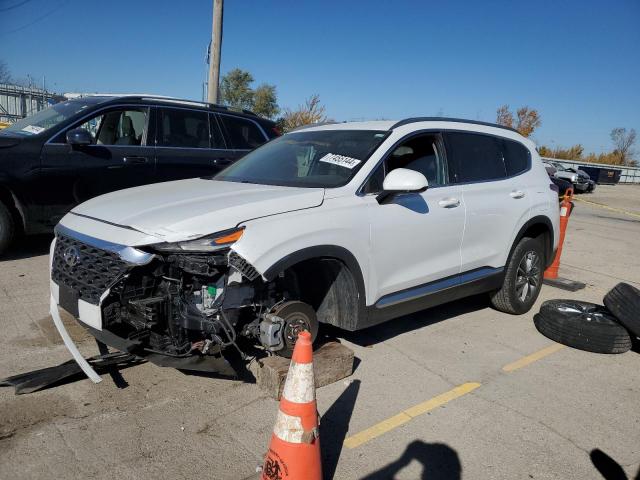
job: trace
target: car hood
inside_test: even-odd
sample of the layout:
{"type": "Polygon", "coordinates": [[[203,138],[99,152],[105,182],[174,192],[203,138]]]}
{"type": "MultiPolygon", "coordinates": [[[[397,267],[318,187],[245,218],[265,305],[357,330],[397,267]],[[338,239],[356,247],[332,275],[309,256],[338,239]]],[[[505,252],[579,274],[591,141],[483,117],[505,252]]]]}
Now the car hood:
{"type": "Polygon", "coordinates": [[[156,184],[118,191],[97,197],[74,208],[71,213],[128,228],[158,237],[165,241],[176,241],[198,237],[231,228],[251,219],[320,206],[324,197],[324,188],[299,188],[239,183],[204,179],[190,179],[156,184]]]}

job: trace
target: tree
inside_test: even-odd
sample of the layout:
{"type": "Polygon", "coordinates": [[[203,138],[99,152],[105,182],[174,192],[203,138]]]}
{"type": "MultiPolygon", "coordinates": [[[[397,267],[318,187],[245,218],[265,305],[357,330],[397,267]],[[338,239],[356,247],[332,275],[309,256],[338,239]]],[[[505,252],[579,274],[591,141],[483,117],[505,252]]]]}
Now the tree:
{"type": "Polygon", "coordinates": [[[625,128],[615,128],[611,131],[610,135],[615,147],[614,153],[618,154],[620,161],[620,165],[632,165],[636,163],[633,159],[634,153],[633,146],[636,139],[636,133],[635,129],[628,130],[625,128]]]}
{"type": "Polygon", "coordinates": [[[0,83],[10,83],[11,81],[11,75],[9,69],[5,61],[0,60],[0,83]]]}
{"type": "Polygon", "coordinates": [[[222,77],[220,87],[221,101],[225,104],[240,109],[251,109],[253,106],[254,93],[250,86],[253,81],[253,76],[248,72],[237,68],[232,70],[222,77]]]}
{"type": "Polygon", "coordinates": [[[315,94],[306,100],[304,105],[299,105],[297,110],[285,109],[283,116],[279,119],[278,123],[280,128],[283,132],[288,132],[300,126],[305,125],[324,122],[327,121],[327,117],[325,113],[325,108],[320,102],[319,95],[315,94]]]}
{"type": "Polygon", "coordinates": [[[508,105],[504,105],[498,108],[497,113],[496,123],[508,127],[513,128],[513,122],[514,118],[512,113],[510,111],[508,105]]]}
{"type": "Polygon", "coordinates": [[[584,152],[584,148],[581,144],[577,144],[569,148],[557,147],[552,149],[546,146],[542,146],[538,148],[540,156],[553,158],[557,159],[572,160],[581,160],[584,152]]]}
{"type": "Polygon", "coordinates": [[[262,84],[254,90],[252,110],[257,114],[269,118],[274,118],[279,113],[280,109],[277,103],[276,87],[274,85],[262,84]]]}
{"type": "Polygon", "coordinates": [[[519,108],[516,112],[516,117],[510,110],[509,105],[502,105],[497,111],[496,123],[508,127],[515,128],[522,136],[529,137],[535,129],[541,125],[541,121],[539,113],[537,111],[526,106],[519,108]]]}

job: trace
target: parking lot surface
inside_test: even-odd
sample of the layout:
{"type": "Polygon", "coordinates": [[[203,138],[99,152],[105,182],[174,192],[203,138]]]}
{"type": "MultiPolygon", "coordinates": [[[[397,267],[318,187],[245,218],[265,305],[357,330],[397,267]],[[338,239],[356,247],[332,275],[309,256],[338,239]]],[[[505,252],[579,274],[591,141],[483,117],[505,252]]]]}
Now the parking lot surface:
{"type": "MultiPolygon", "coordinates": [[[[538,333],[531,319],[542,301],[553,298],[572,298],[600,303],[605,293],[621,280],[640,287],[640,186],[599,186],[594,194],[578,196],[570,219],[560,272],[562,276],[587,283],[586,288],[573,294],[545,286],[536,306],[528,315],[512,316],[492,310],[482,295],[435,308],[356,333],[336,332],[343,342],[356,351],[356,369],[352,377],[317,390],[326,478],[345,479],[485,479],[601,479],[602,462],[590,460],[595,448],[605,453],[634,479],[640,465],[640,355],[636,350],[619,355],[599,355],[559,346],[538,333]]],[[[85,379],[36,393],[16,396],[11,388],[0,388],[0,478],[131,479],[182,478],[244,479],[254,475],[268,444],[278,405],[252,384],[188,374],[144,363],[121,371],[128,386],[119,389],[107,374],[98,386],[85,379]]],[[[0,378],[56,364],[71,358],[48,316],[48,237],[25,240],[0,261],[0,378]]],[[[76,325],[71,330],[85,356],[98,354],[95,342],[76,325]]]]}

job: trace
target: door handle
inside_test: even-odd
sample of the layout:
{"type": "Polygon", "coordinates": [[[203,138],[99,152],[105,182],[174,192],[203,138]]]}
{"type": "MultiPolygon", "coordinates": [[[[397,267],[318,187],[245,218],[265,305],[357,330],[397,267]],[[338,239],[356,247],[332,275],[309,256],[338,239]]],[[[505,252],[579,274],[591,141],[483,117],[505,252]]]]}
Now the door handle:
{"type": "Polygon", "coordinates": [[[510,194],[511,198],[518,199],[525,197],[525,192],[521,190],[514,190],[510,192],[510,194]]]}
{"type": "Polygon", "coordinates": [[[450,198],[446,198],[442,199],[438,202],[439,206],[443,207],[444,208],[453,208],[457,207],[461,204],[460,203],[459,199],[451,197],[450,198]]]}
{"type": "Polygon", "coordinates": [[[225,158],[219,158],[213,160],[213,164],[217,166],[226,166],[230,165],[234,160],[233,159],[225,158]]]}
{"type": "Polygon", "coordinates": [[[148,158],[147,157],[137,156],[131,156],[127,157],[123,157],[123,163],[127,165],[136,164],[144,164],[148,162],[148,158]]]}

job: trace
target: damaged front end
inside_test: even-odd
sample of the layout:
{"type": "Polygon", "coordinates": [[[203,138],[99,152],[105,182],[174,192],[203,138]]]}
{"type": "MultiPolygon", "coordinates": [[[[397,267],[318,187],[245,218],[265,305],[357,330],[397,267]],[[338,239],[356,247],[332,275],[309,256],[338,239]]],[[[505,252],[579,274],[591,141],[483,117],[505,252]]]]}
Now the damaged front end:
{"type": "Polygon", "coordinates": [[[134,250],[144,256],[144,262],[130,262],[120,251],[60,227],[56,233],[56,242],[52,262],[52,280],[59,290],[57,303],[76,317],[99,340],[119,350],[145,358],[159,365],[191,370],[214,372],[226,376],[236,376],[238,369],[231,366],[235,360],[242,360],[260,351],[289,355],[301,329],[318,332],[314,309],[301,302],[291,301],[290,280],[284,273],[267,283],[255,269],[230,247],[242,234],[242,229],[236,229],[213,236],[177,244],[161,244],[134,250]],[[99,322],[86,321],[81,314],[86,303],[99,310],[99,322]]]}

